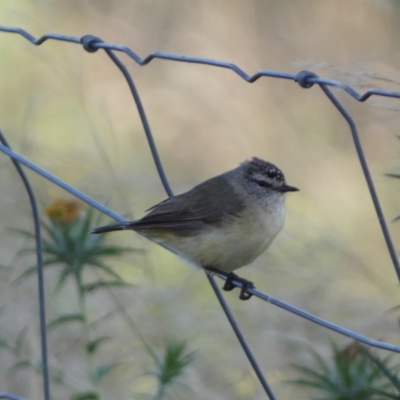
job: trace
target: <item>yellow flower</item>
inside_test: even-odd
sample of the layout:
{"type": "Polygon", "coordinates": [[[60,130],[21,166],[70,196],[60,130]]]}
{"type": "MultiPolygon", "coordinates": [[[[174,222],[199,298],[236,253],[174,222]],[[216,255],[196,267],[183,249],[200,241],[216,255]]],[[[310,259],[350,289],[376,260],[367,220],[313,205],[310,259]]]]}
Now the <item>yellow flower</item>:
{"type": "Polygon", "coordinates": [[[62,223],[70,222],[78,218],[82,207],[81,203],[75,200],[68,200],[58,199],[54,201],[44,209],[46,213],[50,218],[62,223]]]}

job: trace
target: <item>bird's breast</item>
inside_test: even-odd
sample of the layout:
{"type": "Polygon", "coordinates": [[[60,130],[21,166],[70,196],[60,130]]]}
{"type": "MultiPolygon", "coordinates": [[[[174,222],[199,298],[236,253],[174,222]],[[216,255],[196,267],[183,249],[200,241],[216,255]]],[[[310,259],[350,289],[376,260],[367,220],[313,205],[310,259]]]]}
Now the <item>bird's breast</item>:
{"type": "Polygon", "coordinates": [[[235,217],[230,217],[223,223],[205,228],[204,231],[194,236],[178,237],[171,235],[160,240],[154,240],[190,262],[199,266],[216,268],[222,271],[229,272],[250,263],[265,251],[282,228],[284,221],[284,209],[283,204],[272,209],[267,207],[254,208],[250,211],[246,211],[235,217]]]}

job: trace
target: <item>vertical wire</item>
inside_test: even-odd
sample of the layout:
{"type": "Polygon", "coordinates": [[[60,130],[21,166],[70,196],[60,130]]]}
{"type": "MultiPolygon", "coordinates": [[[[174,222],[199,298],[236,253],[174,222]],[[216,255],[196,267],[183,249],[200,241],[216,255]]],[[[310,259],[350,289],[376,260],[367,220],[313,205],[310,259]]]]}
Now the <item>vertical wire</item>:
{"type": "MultiPolygon", "coordinates": [[[[43,266],[43,260],[41,234],[39,213],[35,196],[29,181],[25,173],[18,162],[12,158],[13,163],[22,180],[28,194],[31,205],[33,217],[35,236],[37,261],[38,283],[39,311],[40,322],[41,344],[42,365],[43,373],[43,380],[44,400],[50,400],[49,378],[48,365],[47,335],[46,326],[45,297],[43,266]]],[[[10,148],[8,142],[0,130],[0,140],[3,145],[10,148]]]]}
{"type": "MultiPolygon", "coordinates": [[[[160,178],[169,197],[173,197],[173,192],[169,184],[161,163],[158,153],[151,131],[142,103],[138,92],[135,86],[132,78],[126,68],[115,54],[110,50],[105,49],[105,51],[122,72],[127,82],[135,100],[146,135],[160,178]]],[[[215,293],[230,323],[232,328],[237,336],[242,347],[254,370],[267,394],[271,400],[276,400],[268,384],[259,367],[255,358],[251,352],[240,329],[231,312],[225,300],[221,294],[213,278],[206,274],[215,293]]]]}
{"type": "Polygon", "coordinates": [[[257,362],[248,345],[239,327],[222,294],[211,273],[206,273],[208,279],[222,307],[224,312],[232,327],[244,351],[256,374],[260,382],[268,396],[270,400],[277,400],[273,393],[257,362]]]}
{"type": "Polygon", "coordinates": [[[138,92],[132,78],[126,68],[116,55],[110,50],[104,50],[107,54],[118,67],[121,71],[125,78],[127,82],[135,101],[141,120],[148,142],[159,176],[166,191],[169,197],[174,196],[165,173],[153,138],[148,120],[142,103],[138,92]]]}
{"type": "Polygon", "coordinates": [[[368,166],[362,147],[357,130],[356,126],[351,116],[326,85],[320,83],[320,87],[329,99],[339,111],[349,125],[356,150],[367,184],[373,203],[381,228],[389,253],[399,281],[400,281],[400,265],[387,225],[372,178],[368,166]]]}

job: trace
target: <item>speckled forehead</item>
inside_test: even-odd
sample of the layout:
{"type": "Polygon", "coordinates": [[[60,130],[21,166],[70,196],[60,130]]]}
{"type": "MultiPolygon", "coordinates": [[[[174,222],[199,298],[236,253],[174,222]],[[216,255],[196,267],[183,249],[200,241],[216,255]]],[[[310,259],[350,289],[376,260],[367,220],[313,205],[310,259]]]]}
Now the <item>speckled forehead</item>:
{"type": "Polygon", "coordinates": [[[268,177],[279,182],[285,182],[285,178],[281,170],[271,163],[261,160],[262,159],[253,158],[248,164],[246,173],[254,178],[268,177]]]}

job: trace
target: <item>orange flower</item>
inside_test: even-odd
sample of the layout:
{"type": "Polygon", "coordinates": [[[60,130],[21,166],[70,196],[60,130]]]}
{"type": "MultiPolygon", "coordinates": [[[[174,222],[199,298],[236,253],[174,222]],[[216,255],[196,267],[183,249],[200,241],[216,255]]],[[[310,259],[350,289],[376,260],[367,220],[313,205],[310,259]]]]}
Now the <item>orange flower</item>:
{"type": "Polygon", "coordinates": [[[45,212],[50,218],[62,223],[70,222],[78,218],[82,207],[81,203],[75,200],[66,200],[58,199],[54,201],[49,205],[45,208],[45,212]]]}

